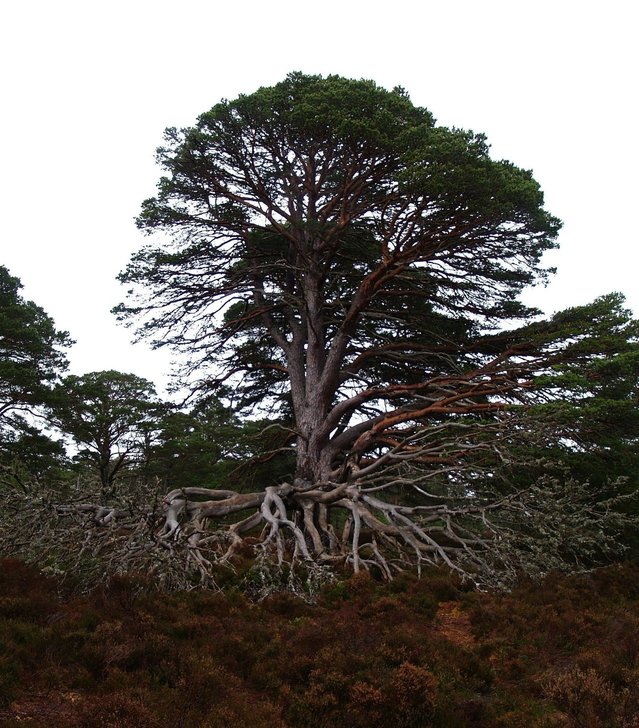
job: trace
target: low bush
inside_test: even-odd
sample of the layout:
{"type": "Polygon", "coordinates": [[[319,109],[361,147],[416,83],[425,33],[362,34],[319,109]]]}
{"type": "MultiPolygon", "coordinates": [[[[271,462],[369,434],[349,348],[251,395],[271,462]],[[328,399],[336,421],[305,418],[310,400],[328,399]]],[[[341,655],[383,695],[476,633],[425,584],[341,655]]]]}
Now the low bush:
{"type": "Polygon", "coordinates": [[[88,595],[64,592],[59,581],[13,560],[0,562],[0,726],[147,726],[287,728],[387,728],[462,728],[469,726],[504,728],[630,728],[639,724],[639,568],[631,563],[581,577],[551,576],[541,584],[525,584],[507,596],[471,592],[443,572],[433,571],[420,580],[408,575],[386,586],[365,575],[325,585],[317,604],[310,605],[287,594],[275,594],[255,604],[235,590],[222,594],[203,591],[163,594],[144,588],[144,579],[120,577],[88,595]]]}

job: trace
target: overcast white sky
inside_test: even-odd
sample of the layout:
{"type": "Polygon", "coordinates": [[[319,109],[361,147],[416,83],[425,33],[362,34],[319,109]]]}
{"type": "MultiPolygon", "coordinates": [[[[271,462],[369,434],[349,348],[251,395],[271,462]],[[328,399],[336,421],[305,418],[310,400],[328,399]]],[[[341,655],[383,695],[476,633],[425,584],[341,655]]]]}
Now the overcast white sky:
{"type": "Polygon", "coordinates": [[[231,98],[277,82],[291,71],[371,78],[386,87],[404,86],[416,104],[430,108],[440,123],[486,133],[495,156],[532,170],[545,192],[547,208],[564,221],[560,250],[547,261],[560,269],[552,285],[526,297],[547,312],[582,303],[611,290],[623,291],[635,313],[639,313],[637,197],[638,144],[637,78],[639,69],[636,2],[617,0],[598,2],[487,0],[396,0],[389,2],[351,0],[208,2],[201,0],[163,1],[16,0],[0,4],[0,142],[3,151],[0,178],[0,262],[24,282],[24,295],[42,306],[78,343],[70,353],[73,373],[113,368],[163,382],[170,356],[129,344],[130,333],[117,326],[109,311],[125,293],[114,278],[145,239],[132,224],[142,199],[153,195],[158,174],[153,155],[166,126],[185,126],[223,97],[231,98]]]}

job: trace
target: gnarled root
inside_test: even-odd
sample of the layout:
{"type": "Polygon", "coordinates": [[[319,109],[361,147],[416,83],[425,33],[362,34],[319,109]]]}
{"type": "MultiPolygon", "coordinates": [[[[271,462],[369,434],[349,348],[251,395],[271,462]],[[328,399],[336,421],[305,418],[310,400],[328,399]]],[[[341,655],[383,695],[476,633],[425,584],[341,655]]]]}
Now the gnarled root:
{"type": "Polygon", "coordinates": [[[79,492],[73,503],[55,504],[48,494],[12,493],[3,511],[13,514],[0,530],[0,552],[12,553],[80,575],[88,582],[100,582],[107,574],[139,572],[148,575],[164,588],[214,587],[220,567],[232,567],[237,556],[254,558],[254,570],[265,574],[263,586],[266,591],[277,585],[299,591],[309,578],[314,584],[323,581],[330,570],[370,571],[387,581],[403,569],[441,563],[479,585],[508,588],[522,572],[537,576],[562,567],[570,556],[572,570],[583,552],[589,560],[618,548],[613,537],[633,519],[618,512],[612,500],[595,503],[588,484],[545,477],[525,490],[504,494],[476,491],[455,498],[432,495],[419,486],[418,505],[405,505],[404,481],[389,481],[387,492],[355,482],[287,483],[250,493],[202,488],[177,488],[154,502],[151,492],[143,505],[131,497],[126,507],[93,503],[79,492]],[[566,527],[566,518],[577,525],[571,530],[566,527]]]}

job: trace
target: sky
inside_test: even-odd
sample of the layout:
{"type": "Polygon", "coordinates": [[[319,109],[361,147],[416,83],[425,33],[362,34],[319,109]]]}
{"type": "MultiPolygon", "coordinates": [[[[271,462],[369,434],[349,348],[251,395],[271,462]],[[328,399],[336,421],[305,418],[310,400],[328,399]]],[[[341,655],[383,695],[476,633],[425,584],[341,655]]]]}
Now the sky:
{"type": "Polygon", "coordinates": [[[564,221],[560,245],[546,260],[559,271],[547,288],[527,292],[524,299],[549,314],[614,290],[625,293],[629,307],[639,314],[639,226],[634,225],[639,187],[637,76],[639,69],[636,3],[617,0],[598,2],[483,0],[393,0],[324,0],[314,3],[281,0],[236,2],[117,0],[24,0],[0,4],[0,262],[24,283],[23,295],[39,305],[78,342],[69,353],[72,373],[114,369],[149,378],[162,390],[170,368],[171,354],[131,343],[131,332],[118,325],[109,310],[126,296],[115,278],[146,240],[133,223],[142,200],[153,195],[160,174],[153,157],[166,126],[192,126],[198,115],[218,102],[282,80],[290,71],[372,79],[386,88],[404,86],[416,105],[428,107],[440,124],[486,133],[494,156],[531,170],[545,193],[546,209],[564,221]]]}

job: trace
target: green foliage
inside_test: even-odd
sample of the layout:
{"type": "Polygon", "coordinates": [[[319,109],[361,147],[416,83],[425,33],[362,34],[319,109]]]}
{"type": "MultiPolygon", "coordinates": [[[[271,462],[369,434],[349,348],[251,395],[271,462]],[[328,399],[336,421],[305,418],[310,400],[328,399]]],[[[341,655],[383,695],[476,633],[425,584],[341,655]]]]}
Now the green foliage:
{"type": "Polygon", "coordinates": [[[79,376],[67,376],[56,390],[52,409],[55,423],[65,433],[71,436],[80,448],[79,457],[91,463],[98,472],[104,493],[109,494],[114,490],[114,482],[123,467],[141,458],[152,436],[161,407],[155,396],[154,386],[148,381],[135,375],[112,371],[102,371],[79,376]]]}
{"type": "Polygon", "coordinates": [[[61,446],[36,428],[32,422],[28,422],[20,413],[43,414],[43,408],[51,405],[52,389],[68,365],[64,350],[73,343],[66,332],[56,330],[53,320],[36,304],[23,298],[20,292],[22,286],[18,278],[11,276],[6,267],[0,265],[0,464],[12,466],[18,461],[34,474],[41,475],[48,466],[59,464],[63,455],[61,446]]]}
{"type": "Polygon", "coordinates": [[[188,411],[167,410],[157,423],[157,434],[154,443],[147,452],[147,465],[143,471],[148,475],[160,477],[170,488],[194,486],[215,488],[232,486],[241,491],[289,477],[294,469],[291,453],[286,447],[291,432],[281,423],[263,420],[240,420],[234,412],[215,398],[208,398],[188,411]]]}
{"type": "Polygon", "coordinates": [[[6,481],[11,480],[24,486],[32,476],[40,480],[54,478],[70,465],[62,442],[53,439],[18,415],[13,415],[11,422],[11,429],[6,428],[2,434],[1,461],[4,466],[4,474],[2,479],[6,481]]]}
{"type": "Polygon", "coordinates": [[[121,319],[140,321],[140,333],[161,346],[170,345],[186,353],[188,371],[197,371],[200,388],[215,387],[232,375],[236,401],[286,404],[290,373],[274,329],[289,340],[307,326],[308,274],[318,277],[317,335],[325,348],[340,332],[352,340],[343,367],[386,383],[416,379],[420,365],[442,366],[441,348],[457,328],[462,341],[481,321],[530,316],[531,311],[515,301],[522,287],[546,278],[540,256],[553,245],[560,223],[543,209],[543,196],[529,172],[490,158],[484,137],[468,131],[438,127],[428,110],[414,106],[403,89],[386,90],[371,81],[292,74],[280,83],[214,106],[191,128],[166,130],[166,145],[158,150],[158,160],[168,175],[160,180],[157,197],[145,201],[137,224],[145,231],[164,230],[174,239],[164,247],[144,247],[120,277],[140,295],[116,310],[121,319]],[[346,315],[354,301],[363,294],[366,277],[384,271],[385,260],[389,269],[363,308],[365,315],[346,315]],[[207,374],[210,362],[215,361],[216,373],[207,374]],[[359,356],[368,351],[364,369],[359,356]],[[394,345],[400,354],[389,358],[394,345]]]}
{"type": "Polygon", "coordinates": [[[5,267],[0,266],[0,417],[6,418],[14,409],[27,409],[41,405],[49,399],[51,386],[68,365],[63,350],[72,343],[67,333],[57,331],[51,318],[33,302],[24,300],[20,294],[21,282],[16,278],[11,276],[5,267]]]}
{"type": "MultiPolygon", "coordinates": [[[[639,419],[639,323],[624,305],[624,298],[619,293],[600,297],[590,304],[562,311],[546,322],[539,322],[523,329],[517,334],[521,342],[543,342],[543,347],[556,348],[558,340],[565,343],[553,362],[533,383],[540,394],[537,405],[529,410],[527,417],[544,425],[531,448],[529,460],[537,460],[536,472],[548,474],[562,471],[578,482],[588,482],[599,501],[620,495],[627,499],[619,505],[624,513],[639,512],[639,419]]],[[[627,529],[622,540],[634,549],[639,546],[633,529],[627,529]]],[[[533,470],[529,467],[515,476],[522,486],[530,480],[533,470]]]]}

